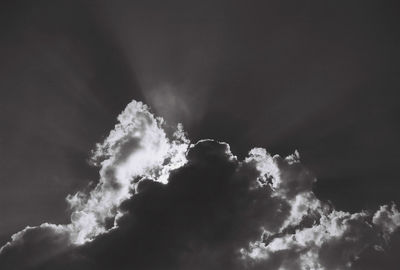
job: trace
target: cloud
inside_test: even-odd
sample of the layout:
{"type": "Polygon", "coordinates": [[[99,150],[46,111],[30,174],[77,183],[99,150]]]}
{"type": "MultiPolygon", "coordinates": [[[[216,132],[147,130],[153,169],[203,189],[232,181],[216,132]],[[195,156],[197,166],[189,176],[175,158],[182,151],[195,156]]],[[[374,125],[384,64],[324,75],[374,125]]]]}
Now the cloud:
{"type": "Polygon", "coordinates": [[[28,227],[12,236],[12,241],[3,246],[0,251],[0,263],[1,269],[33,269],[39,267],[53,257],[63,253],[71,247],[71,245],[68,232],[65,226],[46,223],[36,227],[28,227]]]}
{"type": "MultiPolygon", "coordinates": [[[[71,223],[66,225],[59,225],[63,231],[68,232],[69,240],[72,244],[82,244],[107,231],[114,226],[115,219],[122,214],[118,209],[119,204],[131,196],[130,189],[134,188],[138,180],[143,177],[153,178],[157,181],[165,182],[170,171],[180,166],[186,162],[185,152],[189,142],[186,138],[180,125],[169,140],[162,126],[164,120],[153,116],[146,105],[140,102],[132,101],[118,117],[118,123],[108,136],[103,143],[98,144],[93,154],[92,160],[93,164],[99,166],[99,182],[90,193],[79,192],[66,198],[72,210],[71,223]]],[[[23,236],[25,230],[13,236],[19,238],[23,236]]],[[[13,241],[5,246],[9,247],[18,243],[13,241]]]]}
{"type": "Polygon", "coordinates": [[[147,106],[139,102],[132,101],[118,117],[119,122],[102,144],[98,144],[93,156],[94,163],[100,166],[100,179],[98,184],[92,192],[87,196],[83,193],[78,193],[67,198],[73,210],[71,220],[72,242],[81,244],[107,231],[107,223],[114,222],[114,218],[121,215],[117,208],[125,200],[131,196],[130,191],[141,177],[149,177],[161,182],[165,182],[170,170],[180,166],[186,162],[185,153],[188,146],[188,141],[184,136],[180,126],[174,135],[174,140],[169,140],[161,126],[164,121],[160,118],[155,118],[149,111],[147,106]]]}
{"type": "Polygon", "coordinates": [[[162,119],[153,116],[146,105],[133,101],[118,118],[119,122],[103,143],[99,144],[93,153],[93,163],[99,166],[100,178],[96,187],[88,194],[81,192],[67,198],[72,208],[71,224],[61,225],[44,224],[37,227],[29,227],[13,236],[11,241],[3,247],[0,253],[0,269],[140,269],[311,269],[349,269],[363,265],[367,252],[378,252],[375,258],[391,252],[392,239],[397,239],[400,223],[400,215],[395,205],[382,207],[376,212],[349,213],[336,210],[328,203],[320,201],[311,190],[316,180],[312,173],[302,166],[298,152],[285,158],[270,155],[264,148],[251,149],[247,157],[240,161],[232,152],[228,144],[210,139],[190,144],[180,125],[170,139],[164,130],[162,119]]]}

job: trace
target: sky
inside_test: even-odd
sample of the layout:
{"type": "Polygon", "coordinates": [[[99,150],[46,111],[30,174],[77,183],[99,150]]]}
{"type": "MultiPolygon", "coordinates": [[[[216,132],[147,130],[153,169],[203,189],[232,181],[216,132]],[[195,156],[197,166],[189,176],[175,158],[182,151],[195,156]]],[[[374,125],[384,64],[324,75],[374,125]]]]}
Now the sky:
{"type": "Polygon", "coordinates": [[[224,269],[243,269],[243,263],[251,269],[277,268],[302,269],[311,261],[317,263],[310,269],[366,269],[384,265],[388,269],[395,269],[393,252],[400,243],[394,228],[400,223],[398,213],[391,203],[399,204],[400,101],[398,97],[399,51],[400,42],[398,8],[396,1],[235,1],[63,1],[6,1],[0,3],[0,120],[2,124],[0,131],[0,246],[6,245],[13,233],[22,232],[0,254],[0,264],[15,270],[15,256],[28,263],[20,269],[62,269],[62,263],[72,263],[70,269],[97,269],[121,262],[121,270],[130,266],[128,250],[132,250],[138,269],[224,269]],[[63,251],[49,258],[30,252],[36,245],[63,251]],[[268,164],[267,175],[271,185],[252,186],[264,173],[257,156],[268,164]],[[346,224],[330,233],[339,233],[337,242],[322,233],[322,227],[332,228],[333,220],[346,224]],[[313,243],[289,242],[290,234],[299,239],[312,235],[322,241],[313,243]],[[293,218],[294,197],[309,210],[293,218]],[[347,234],[366,246],[359,246],[341,241],[347,234]],[[341,248],[349,252],[342,259],[331,262],[341,248]],[[150,256],[158,256],[160,265],[148,264],[150,256]],[[265,243],[260,242],[259,226],[264,226],[265,243]],[[108,257],[104,246],[120,251],[108,257]],[[219,217],[228,209],[236,210],[225,219],[219,217]],[[87,203],[83,194],[90,194],[94,203],[87,203]],[[133,130],[116,127],[130,126],[126,119],[133,122],[133,130]],[[245,187],[237,186],[236,179],[244,179],[245,187]],[[280,181],[288,181],[288,187],[278,188],[280,181]],[[20,246],[18,239],[25,239],[29,246],[20,246]],[[175,126],[182,122],[185,135],[175,126]],[[266,155],[250,149],[266,149],[266,155]],[[166,205],[164,210],[154,200],[166,205]],[[246,202],[254,198],[255,206],[246,202]],[[156,116],[166,120],[161,124],[156,116]],[[83,217],[98,217],[94,221],[83,217]],[[138,243],[133,245],[123,237],[138,243]]]}

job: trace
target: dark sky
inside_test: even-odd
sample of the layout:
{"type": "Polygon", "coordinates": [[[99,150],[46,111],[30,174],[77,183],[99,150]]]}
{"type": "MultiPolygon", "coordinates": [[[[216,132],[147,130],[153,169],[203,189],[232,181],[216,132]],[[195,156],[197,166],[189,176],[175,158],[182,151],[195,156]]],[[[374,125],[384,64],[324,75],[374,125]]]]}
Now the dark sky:
{"type": "Polygon", "coordinates": [[[27,225],[37,225],[45,221],[59,223],[68,221],[65,199],[66,195],[75,192],[97,178],[97,171],[86,163],[96,142],[101,141],[114,126],[116,117],[132,99],[143,101],[170,123],[182,122],[191,139],[211,138],[229,142],[234,153],[244,157],[251,147],[262,146],[272,153],[287,155],[299,149],[302,162],[319,178],[315,191],[320,198],[332,201],[340,210],[357,211],[393,201],[399,203],[400,104],[399,93],[400,53],[399,8],[396,1],[129,1],[49,1],[2,1],[0,5],[0,149],[0,238],[4,239],[27,225]]]}

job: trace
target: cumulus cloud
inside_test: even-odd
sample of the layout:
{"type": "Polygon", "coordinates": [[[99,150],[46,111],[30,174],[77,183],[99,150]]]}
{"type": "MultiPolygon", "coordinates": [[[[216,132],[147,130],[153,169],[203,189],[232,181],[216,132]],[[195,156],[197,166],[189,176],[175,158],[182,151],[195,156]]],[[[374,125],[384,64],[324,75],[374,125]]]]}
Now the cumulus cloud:
{"type": "Polygon", "coordinates": [[[163,119],[154,117],[149,111],[148,107],[140,102],[132,101],[118,117],[118,123],[102,144],[98,144],[93,156],[94,163],[100,166],[100,179],[98,184],[88,196],[80,192],[67,198],[73,210],[71,217],[71,239],[74,243],[81,244],[107,231],[107,223],[114,222],[114,218],[122,215],[118,210],[118,206],[131,196],[130,191],[141,177],[149,177],[164,183],[168,177],[169,171],[182,165],[186,162],[185,152],[188,146],[188,141],[185,137],[181,127],[175,132],[173,140],[168,139],[162,127],[163,119]]]}
{"type": "MultiPolygon", "coordinates": [[[[299,269],[303,270],[332,269],[359,269],[368,263],[365,257],[372,253],[378,260],[382,260],[382,254],[391,254],[399,235],[400,215],[395,205],[382,207],[375,212],[348,213],[336,210],[328,203],[320,201],[311,190],[317,178],[301,164],[298,151],[286,158],[270,155],[264,148],[251,149],[247,157],[240,161],[232,152],[228,144],[209,139],[191,145],[180,125],[170,139],[163,128],[163,121],[152,114],[146,105],[133,101],[118,118],[119,122],[102,144],[97,145],[93,155],[93,163],[99,166],[99,180],[97,186],[89,193],[80,192],[67,198],[72,208],[71,224],[62,225],[44,224],[37,227],[30,227],[12,236],[12,240],[0,250],[0,269],[9,269],[207,269],[299,269]]],[[[396,259],[390,255],[390,262],[383,269],[392,269],[396,259]]]]}
{"type": "MultiPolygon", "coordinates": [[[[166,182],[170,171],[183,165],[186,161],[185,153],[189,142],[184,133],[181,125],[178,125],[177,130],[173,133],[172,138],[168,138],[162,126],[163,122],[162,118],[157,118],[151,113],[146,105],[140,102],[132,101],[118,117],[118,123],[105,140],[97,145],[92,158],[93,164],[99,166],[99,181],[95,188],[88,194],[79,192],[66,198],[72,210],[71,223],[66,225],[59,225],[59,230],[68,233],[70,244],[82,244],[105,232],[114,227],[115,219],[122,215],[118,208],[120,204],[131,196],[130,190],[134,188],[138,180],[143,177],[151,178],[157,181],[166,182]]],[[[23,237],[25,230],[18,233],[12,237],[12,242],[7,244],[4,248],[11,246],[19,242],[14,240],[23,237]]],[[[27,231],[35,228],[27,227],[27,231]]],[[[47,227],[44,223],[40,228],[47,227]]]]}

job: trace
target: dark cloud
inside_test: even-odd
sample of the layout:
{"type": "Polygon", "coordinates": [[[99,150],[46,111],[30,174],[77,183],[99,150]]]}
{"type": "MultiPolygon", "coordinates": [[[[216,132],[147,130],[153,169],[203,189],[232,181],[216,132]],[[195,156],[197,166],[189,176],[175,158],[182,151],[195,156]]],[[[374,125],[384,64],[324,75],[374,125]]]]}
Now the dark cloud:
{"type": "MultiPolygon", "coordinates": [[[[211,140],[203,140],[192,146],[187,153],[187,164],[171,172],[167,185],[151,179],[142,179],[132,192],[133,196],[122,203],[119,208],[124,215],[118,218],[115,228],[82,245],[71,245],[64,228],[48,224],[19,233],[11,243],[4,247],[0,257],[1,269],[95,269],[279,269],[283,267],[290,269],[350,269],[350,263],[370,252],[370,248],[390,250],[390,238],[400,225],[399,214],[395,207],[383,207],[374,214],[364,213],[351,214],[335,210],[316,199],[311,190],[314,178],[299,162],[297,153],[286,158],[268,156],[264,149],[253,149],[245,160],[240,161],[230,151],[229,145],[211,140]]],[[[394,269],[389,267],[379,269],[394,269]]]]}
{"type": "Polygon", "coordinates": [[[137,188],[137,194],[122,204],[121,209],[126,213],[118,222],[118,229],[102,236],[82,247],[80,252],[90,259],[85,264],[85,269],[109,269],[115,267],[122,269],[133,267],[140,269],[208,269],[235,268],[240,255],[239,248],[248,246],[249,241],[259,240],[263,226],[276,230],[289,213],[289,207],[283,199],[271,198],[271,189],[252,189],[259,175],[254,167],[241,164],[230,155],[227,145],[211,141],[200,142],[188,152],[188,163],[183,167],[173,172],[167,185],[149,180],[142,180],[137,188]],[[278,216],[277,211],[281,212],[278,216]]]}
{"type": "Polygon", "coordinates": [[[40,269],[41,266],[49,260],[68,250],[70,243],[68,233],[60,226],[48,224],[42,224],[43,225],[34,228],[28,227],[22,231],[14,235],[13,234],[12,242],[2,247],[0,259],[0,264],[2,269],[40,269]]]}
{"type": "Polygon", "coordinates": [[[379,269],[392,270],[397,270],[400,264],[400,259],[398,251],[400,250],[400,232],[396,232],[392,237],[392,238],[385,249],[379,249],[372,247],[366,248],[360,256],[360,259],[355,262],[353,268],[356,270],[374,270],[379,269]]]}

